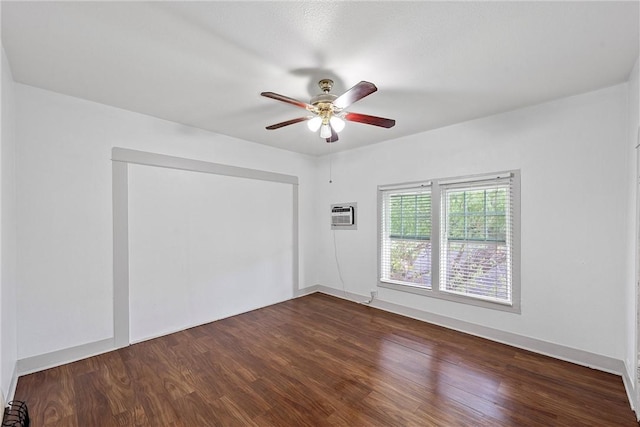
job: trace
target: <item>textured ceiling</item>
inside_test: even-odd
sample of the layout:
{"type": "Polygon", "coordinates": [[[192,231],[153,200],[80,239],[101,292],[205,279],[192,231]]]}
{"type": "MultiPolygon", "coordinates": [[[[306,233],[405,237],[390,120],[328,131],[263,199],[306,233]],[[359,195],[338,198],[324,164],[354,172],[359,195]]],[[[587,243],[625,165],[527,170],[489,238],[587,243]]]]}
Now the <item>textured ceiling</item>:
{"type": "Polygon", "coordinates": [[[265,126],[302,115],[295,107],[259,96],[261,91],[272,91],[305,101],[319,92],[317,80],[329,77],[335,81],[334,93],[339,94],[363,79],[377,84],[378,91],[350,107],[351,111],[397,119],[395,128],[385,129],[349,122],[332,149],[349,149],[624,82],[638,56],[639,2],[150,2],[2,2],[2,39],[15,81],[263,144],[314,155],[327,153],[327,144],[301,123],[269,132],[265,126]]]}

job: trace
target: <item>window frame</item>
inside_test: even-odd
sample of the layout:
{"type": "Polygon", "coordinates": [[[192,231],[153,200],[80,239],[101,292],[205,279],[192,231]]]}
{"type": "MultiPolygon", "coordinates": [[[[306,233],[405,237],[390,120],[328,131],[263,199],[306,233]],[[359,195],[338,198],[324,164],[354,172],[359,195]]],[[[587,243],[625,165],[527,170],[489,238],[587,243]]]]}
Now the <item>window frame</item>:
{"type": "Polygon", "coordinates": [[[378,234],[377,238],[378,248],[378,287],[386,288],[480,307],[521,314],[521,284],[520,275],[521,269],[520,238],[521,230],[520,193],[520,170],[510,170],[501,172],[435,179],[423,181],[378,186],[378,234]],[[440,273],[442,206],[443,201],[441,186],[448,186],[452,184],[461,185],[467,183],[472,186],[484,181],[488,181],[510,177],[510,192],[512,221],[511,255],[511,303],[478,298],[472,296],[457,294],[441,289],[440,273]],[[431,200],[431,288],[383,278],[383,236],[384,226],[382,222],[385,208],[384,201],[386,193],[401,192],[429,185],[431,200]]]}

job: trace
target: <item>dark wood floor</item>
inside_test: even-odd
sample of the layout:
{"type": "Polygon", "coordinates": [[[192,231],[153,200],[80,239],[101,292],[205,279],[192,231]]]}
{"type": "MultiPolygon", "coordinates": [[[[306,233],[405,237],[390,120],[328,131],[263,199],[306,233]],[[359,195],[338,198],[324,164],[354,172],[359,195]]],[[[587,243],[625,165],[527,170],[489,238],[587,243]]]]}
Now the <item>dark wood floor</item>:
{"type": "Polygon", "coordinates": [[[160,426],[486,426],[637,426],[619,377],[438,327],[325,295],[315,294],[300,298],[20,378],[15,398],[27,401],[34,427],[45,426],[160,426]]]}

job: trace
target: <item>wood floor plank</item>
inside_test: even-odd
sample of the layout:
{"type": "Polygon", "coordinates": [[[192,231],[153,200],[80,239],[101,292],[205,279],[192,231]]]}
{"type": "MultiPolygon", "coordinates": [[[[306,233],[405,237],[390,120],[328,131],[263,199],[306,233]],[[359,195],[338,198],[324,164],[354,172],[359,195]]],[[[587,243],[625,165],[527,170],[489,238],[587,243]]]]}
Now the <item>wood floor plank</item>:
{"type": "Polygon", "coordinates": [[[637,426],[620,377],[332,297],[321,294],[314,294],[137,344],[119,350],[19,378],[15,398],[27,402],[34,426],[94,427],[123,426],[436,426],[637,426]]]}

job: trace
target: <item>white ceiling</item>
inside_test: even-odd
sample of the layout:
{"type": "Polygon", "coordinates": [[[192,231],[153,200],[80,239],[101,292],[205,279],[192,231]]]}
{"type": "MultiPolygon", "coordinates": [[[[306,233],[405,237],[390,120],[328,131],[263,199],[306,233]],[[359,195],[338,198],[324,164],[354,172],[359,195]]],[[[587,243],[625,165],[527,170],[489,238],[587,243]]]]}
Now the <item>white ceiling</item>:
{"type": "Polygon", "coordinates": [[[317,80],[328,77],[336,81],[333,93],[339,94],[363,79],[375,83],[379,91],[351,106],[351,111],[397,119],[391,130],[349,122],[332,149],[342,150],[383,141],[626,81],[639,51],[639,2],[321,2],[2,2],[2,39],[15,81],[267,145],[314,155],[327,153],[327,144],[300,123],[269,132],[265,126],[305,114],[293,106],[259,96],[261,91],[272,91],[305,101],[319,92],[317,80]]]}

